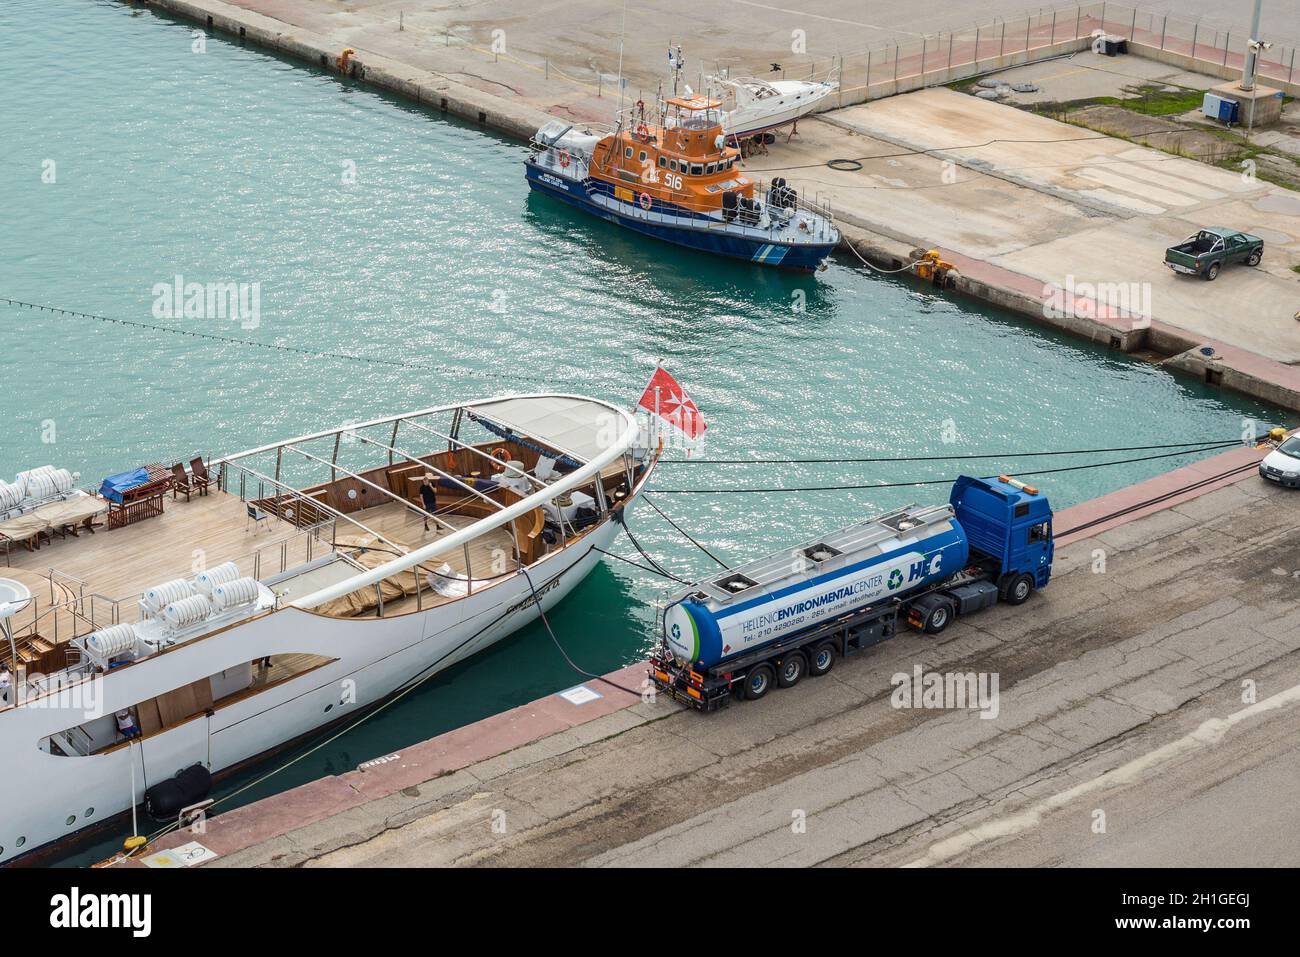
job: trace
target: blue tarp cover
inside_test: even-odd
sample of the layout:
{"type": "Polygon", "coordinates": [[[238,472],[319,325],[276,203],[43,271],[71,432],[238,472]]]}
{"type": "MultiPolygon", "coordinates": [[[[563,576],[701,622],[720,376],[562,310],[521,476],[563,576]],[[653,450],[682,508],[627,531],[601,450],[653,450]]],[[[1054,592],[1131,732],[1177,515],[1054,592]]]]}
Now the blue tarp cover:
{"type": "Polygon", "coordinates": [[[99,491],[100,496],[104,498],[120,504],[123,500],[123,492],[147,483],[148,479],[148,472],[145,467],[132,470],[108,477],[103,482],[99,491]]]}

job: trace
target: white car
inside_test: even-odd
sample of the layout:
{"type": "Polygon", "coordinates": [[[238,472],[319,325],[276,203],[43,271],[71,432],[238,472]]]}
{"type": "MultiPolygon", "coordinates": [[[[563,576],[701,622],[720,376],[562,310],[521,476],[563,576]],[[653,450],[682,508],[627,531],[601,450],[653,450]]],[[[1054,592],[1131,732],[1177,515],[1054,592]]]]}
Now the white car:
{"type": "Polygon", "coordinates": [[[1300,433],[1284,440],[1278,448],[1268,454],[1260,463],[1259,472],[1263,478],[1293,488],[1300,487],[1300,433]]]}

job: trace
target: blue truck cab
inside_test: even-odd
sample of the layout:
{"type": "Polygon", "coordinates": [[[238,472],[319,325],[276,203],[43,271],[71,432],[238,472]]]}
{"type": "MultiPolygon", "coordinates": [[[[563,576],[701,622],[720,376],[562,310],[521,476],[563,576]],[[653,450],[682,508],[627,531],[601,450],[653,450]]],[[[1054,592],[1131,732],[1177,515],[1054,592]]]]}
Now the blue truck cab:
{"type": "Polygon", "coordinates": [[[949,497],[958,521],[967,535],[972,558],[985,564],[998,588],[1000,598],[1012,604],[1024,603],[1034,589],[1045,587],[1050,578],[1054,550],[1051,507],[1047,497],[1037,489],[1005,476],[990,480],[961,476],[954,483],[949,497]]]}

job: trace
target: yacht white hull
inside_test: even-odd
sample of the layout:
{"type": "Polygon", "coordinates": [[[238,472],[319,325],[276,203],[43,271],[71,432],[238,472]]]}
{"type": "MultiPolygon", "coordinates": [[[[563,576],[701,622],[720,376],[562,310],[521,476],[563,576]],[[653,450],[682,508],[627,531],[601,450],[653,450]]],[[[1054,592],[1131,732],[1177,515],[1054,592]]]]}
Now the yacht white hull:
{"type": "MultiPolygon", "coordinates": [[[[34,702],[6,713],[0,755],[4,786],[0,798],[0,861],[8,861],[69,837],[131,808],[132,771],[137,802],[145,789],[198,762],[219,773],[385,699],[407,685],[473,655],[536,619],[539,613],[527,578],[518,574],[461,599],[417,613],[388,618],[333,618],[289,606],[229,629],[219,641],[198,641],[95,682],[104,695],[96,710],[107,715],[157,694],[160,687],[175,687],[268,655],[310,653],[334,660],[273,687],[128,745],[99,754],[62,756],[40,750],[39,741],[86,721],[85,702],[68,702],[76,707],[41,706],[34,702]]],[[[611,518],[529,569],[543,609],[554,607],[589,573],[618,534],[619,523],[611,518]]]]}

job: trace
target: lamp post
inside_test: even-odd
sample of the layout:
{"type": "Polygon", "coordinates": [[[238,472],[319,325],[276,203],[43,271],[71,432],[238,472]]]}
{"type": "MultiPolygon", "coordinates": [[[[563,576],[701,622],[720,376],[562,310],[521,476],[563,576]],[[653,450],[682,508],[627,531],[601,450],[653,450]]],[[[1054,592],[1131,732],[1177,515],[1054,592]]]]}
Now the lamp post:
{"type": "Polygon", "coordinates": [[[1261,16],[1262,0],[1255,0],[1251,26],[1243,72],[1243,76],[1240,88],[1244,91],[1250,91],[1254,89],[1258,52],[1268,47],[1258,39],[1261,16]]]}

